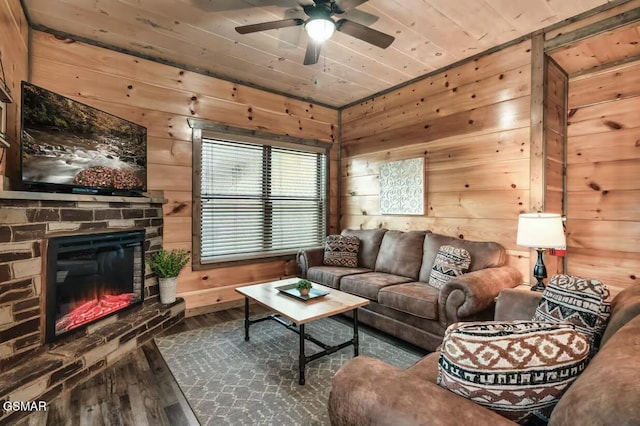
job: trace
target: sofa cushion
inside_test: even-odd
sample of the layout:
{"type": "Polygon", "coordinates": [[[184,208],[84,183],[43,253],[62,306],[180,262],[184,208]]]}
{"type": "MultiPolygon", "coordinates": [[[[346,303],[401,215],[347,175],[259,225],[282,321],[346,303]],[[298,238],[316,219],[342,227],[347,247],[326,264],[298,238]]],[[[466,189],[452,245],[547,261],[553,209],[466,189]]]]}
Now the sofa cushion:
{"type": "Polygon", "coordinates": [[[419,282],[411,282],[409,283],[401,284],[385,287],[380,290],[378,294],[378,303],[385,306],[422,318],[435,320],[438,319],[438,299],[439,291],[433,287],[425,285],[419,282]]]}
{"type": "Polygon", "coordinates": [[[307,279],[313,282],[321,284],[330,287],[340,289],[340,282],[342,277],[349,275],[371,272],[371,269],[361,268],[350,268],[331,266],[316,266],[309,268],[307,275],[307,279]]]}
{"type": "Polygon", "coordinates": [[[637,425],[640,418],[640,395],[638,386],[640,379],[640,316],[636,316],[616,332],[592,359],[589,366],[569,388],[553,411],[549,424],[555,426],[594,425],[637,425]]]}
{"type": "Polygon", "coordinates": [[[604,284],[597,280],[592,280],[558,273],[551,278],[543,293],[537,309],[532,319],[536,321],[558,322],[574,324],[578,330],[586,334],[591,341],[593,349],[596,351],[610,315],[609,289],[604,284]]]}
{"type": "Polygon", "coordinates": [[[590,346],[587,337],[570,324],[518,321],[508,322],[475,322],[454,324],[447,329],[443,342],[439,364],[438,384],[457,394],[495,411],[512,420],[525,424],[546,423],[551,412],[566,389],[586,367],[589,360],[590,346]]]}
{"type": "Polygon", "coordinates": [[[368,273],[346,276],[341,279],[340,290],[352,294],[376,301],[378,300],[378,293],[380,289],[392,285],[411,281],[411,279],[401,276],[377,272],[368,272],[368,273]]]}
{"type": "Polygon", "coordinates": [[[493,319],[497,321],[530,320],[533,316],[539,303],[542,293],[537,291],[530,291],[517,288],[508,288],[501,290],[496,300],[495,311],[493,319]]]}
{"type": "Polygon", "coordinates": [[[437,380],[439,373],[439,362],[440,352],[437,350],[428,354],[407,369],[411,374],[431,383],[437,384],[437,380]]]}
{"type": "Polygon", "coordinates": [[[325,240],[323,264],[329,266],[341,266],[351,268],[357,267],[358,255],[360,241],[357,236],[328,235],[325,240]]]}
{"type": "Polygon", "coordinates": [[[622,327],[631,320],[640,314],[640,285],[632,285],[634,286],[628,287],[621,292],[617,294],[611,303],[611,314],[605,331],[602,337],[600,346],[603,347],[612,336],[622,327]]]}
{"type": "Polygon", "coordinates": [[[429,279],[428,284],[438,290],[442,288],[450,279],[461,275],[467,272],[471,262],[471,258],[467,250],[463,248],[458,248],[444,244],[438,251],[429,279]]]}
{"type": "Polygon", "coordinates": [[[428,282],[435,259],[441,246],[448,245],[458,248],[465,248],[471,257],[471,262],[469,268],[469,272],[475,271],[491,267],[499,267],[505,264],[507,259],[506,252],[503,246],[494,242],[482,242],[465,240],[439,234],[431,233],[427,233],[424,240],[422,264],[419,275],[419,281],[428,282]]]}
{"type": "Polygon", "coordinates": [[[341,233],[341,235],[355,236],[360,240],[360,244],[358,256],[358,266],[374,270],[376,261],[382,240],[387,230],[383,228],[378,228],[380,229],[356,230],[344,229],[341,233]]]}
{"type": "Polygon", "coordinates": [[[408,232],[394,231],[387,231],[383,237],[374,270],[377,272],[382,272],[412,278],[408,281],[416,281],[420,270],[422,259],[422,250],[426,231],[412,231],[408,232]]]}

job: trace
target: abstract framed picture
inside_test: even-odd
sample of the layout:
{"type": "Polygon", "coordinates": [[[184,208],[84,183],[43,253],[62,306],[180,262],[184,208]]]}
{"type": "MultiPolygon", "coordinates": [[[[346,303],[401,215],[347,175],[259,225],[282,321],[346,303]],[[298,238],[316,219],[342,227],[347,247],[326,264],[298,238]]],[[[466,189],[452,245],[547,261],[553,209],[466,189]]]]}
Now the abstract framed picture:
{"type": "Polygon", "coordinates": [[[425,180],[424,157],[416,158],[384,163],[380,165],[380,208],[381,214],[418,215],[424,215],[425,195],[425,180]]]}

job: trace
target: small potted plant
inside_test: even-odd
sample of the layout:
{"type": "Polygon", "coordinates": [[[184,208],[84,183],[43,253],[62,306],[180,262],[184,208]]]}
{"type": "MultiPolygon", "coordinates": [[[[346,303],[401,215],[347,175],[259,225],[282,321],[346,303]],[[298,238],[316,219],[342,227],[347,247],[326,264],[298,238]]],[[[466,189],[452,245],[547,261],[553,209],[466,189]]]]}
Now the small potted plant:
{"type": "Polygon", "coordinates": [[[176,298],[177,278],[181,270],[189,262],[189,251],[180,249],[174,249],[170,251],[162,249],[150,255],[147,261],[151,269],[157,276],[159,280],[160,298],[161,303],[168,304],[175,302],[176,298]]]}
{"type": "Polygon", "coordinates": [[[302,279],[298,281],[296,285],[296,289],[300,292],[300,295],[304,297],[308,296],[310,291],[312,287],[312,283],[306,279],[302,279]]]}

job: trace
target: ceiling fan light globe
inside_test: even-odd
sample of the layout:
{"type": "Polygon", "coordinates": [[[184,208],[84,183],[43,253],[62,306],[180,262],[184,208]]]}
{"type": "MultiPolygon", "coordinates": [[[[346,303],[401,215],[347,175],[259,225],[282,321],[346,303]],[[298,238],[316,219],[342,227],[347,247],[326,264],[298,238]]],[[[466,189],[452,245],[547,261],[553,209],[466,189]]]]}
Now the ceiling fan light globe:
{"type": "Polygon", "coordinates": [[[309,19],[305,25],[305,30],[310,38],[317,42],[323,42],[327,40],[331,37],[335,30],[335,24],[332,19],[320,18],[309,19]]]}

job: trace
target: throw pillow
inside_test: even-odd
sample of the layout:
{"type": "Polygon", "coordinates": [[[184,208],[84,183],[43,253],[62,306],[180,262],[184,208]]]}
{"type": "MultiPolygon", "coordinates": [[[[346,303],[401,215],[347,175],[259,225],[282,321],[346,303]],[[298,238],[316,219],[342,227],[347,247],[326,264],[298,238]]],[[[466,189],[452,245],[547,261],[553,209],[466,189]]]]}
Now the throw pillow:
{"type": "Polygon", "coordinates": [[[463,248],[458,248],[448,245],[444,245],[439,248],[429,278],[428,284],[439,290],[452,278],[463,274],[467,272],[470,266],[471,260],[470,254],[463,248]]]}
{"type": "Polygon", "coordinates": [[[559,274],[553,276],[546,287],[533,317],[534,321],[560,322],[573,324],[579,330],[586,334],[591,341],[592,349],[596,351],[607,324],[611,309],[609,298],[609,290],[602,282],[569,275],[559,274]]]}
{"type": "Polygon", "coordinates": [[[353,236],[333,235],[326,236],[324,252],[323,264],[328,266],[357,267],[358,254],[360,241],[357,237],[353,236]]]}
{"type": "Polygon", "coordinates": [[[588,339],[571,324],[519,321],[505,322],[474,322],[453,324],[446,330],[439,360],[438,385],[521,424],[545,424],[553,409],[566,389],[588,365],[590,348],[588,339]]]}

